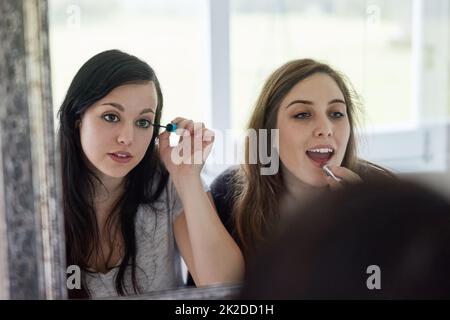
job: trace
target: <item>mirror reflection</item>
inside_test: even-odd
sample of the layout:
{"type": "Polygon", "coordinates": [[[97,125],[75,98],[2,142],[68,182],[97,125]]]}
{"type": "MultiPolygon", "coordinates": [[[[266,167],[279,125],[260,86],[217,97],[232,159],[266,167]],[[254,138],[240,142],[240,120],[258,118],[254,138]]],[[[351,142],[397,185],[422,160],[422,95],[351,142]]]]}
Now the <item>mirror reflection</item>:
{"type": "Polygon", "coordinates": [[[306,1],[122,0],[47,0],[47,6],[18,5],[9,0],[0,5],[0,11],[12,19],[0,23],[0,35],[11,34],[11,25],[24,42],[23,48],[6,41],[2,52],[0,91],[6,96],[1,114],[0,209],[0,298],[27,297],[85,299],[169,299],[298,298],[319,297],[367,296],[358,291],[339,292],[330,287],[316,257],[363,272],[364,280],[339,269],[334,276],[376,293],[386,271],[381,262],[386,260],[387,249],[368,256],[380,262],[369,263],[344,250],[364,251],[363,245],[382,248],[357,232],[362,229],[373,235],[386,230],[394,251],[423,250],[422,258],[393,259],[390,268],[402,269],[405,260],[418,267],[408,282],[413,285],[425,280],[445,284],[439,279],[426,278],[426,274],[442,275],[425,269],[436,262],[431,249],[414,237],[396,238],[395,222],[367,223],[386,213],[377,198],[396,206],[413,194],[429,195],[411,209],[420,222],[409,229],[436,243],[436,248],[449,248],[448,239],[420,229],[426,225],[446,225],[439,215],[426,217],[426,208],[447,211],[450,192],[449,4],[446,0],[385,1],[335,0],[306,1]],[[336,212],[352,221],[353,229],[329,217],[336,212]],[[35,279],[14,273],[26,264],[36,275],[35,279]],[[31,248],[28,260],[8,253],[31,248]],[[20,110],[31,128],[13,122],[20,110]],[[14,162],[14,150],[22,150],[19,163],[14,162]],[[304,288],[304,279],[315,279],[310,287],[304,288]],[[286,261],[306,261],[287,268],[286,261]],[[22,14],[24,22],[9,23],[22,14]],[[17,64],[7,52],[17,52],[17,64]],[[359,222],[362,212],[372,218],[359,222]],[[358,239],[347,245],[346,236],[358,239]],[[357,195],[359,202],[348,200],[357,195]],[[43,35],[42,41],[33,30],[43,35]],[[345,206],[358,203],[358,208],[345,206]]]}
{"type": "MultiPolygon", "coordinates": [[[[250,257],[279,222],[277,215],[295,202],[309,200],[326,190],[379,177],[413,177],[448,195],[449,186],[432,171],[446,170],[446,125],[427,126],[449,116],[448,96],[429,92],[423,80],[425,69],[419,61],[421,34],[437,29],[429,23],[439,15],[437,8],[427,9],[407,0],[392,4],[376,1],[368,5],[358,1],[282,2],[252,2],[228,1],[219,16],[214,16],[220,8],[212,1],[192,1],[188,6],[182,1],[118,1],[93,3],[50,1],[50,28],[55,108],[59,113],[61,148],[69,153],[61,158],[73,171],[63,170],[66,194],[65,206],[68,264],[79,264],[86,272],[86,281],[102,296],[149,291],[242,280],[243,257],[250,257]],[[155,124],[176,123],[179,129],[193,132],[196,125],[203,126],[202,160],[190,168],[173,166],[187,154],[174,159],[172,151],[185,145],[177,132],[169,133],[155,124]],[[214,78],[208,75],[209,69],[230,82],[229,113],[219,121],[213,115],[220,110],[207,101],[214,101],[214,78]],[[260,158],[261,149],[241,137],[228,139],[230,130],[255,130],[255,143],[265,138],[260,135],[262,130],[278,129],[275,139],[269,130],[265,156],[260,158]],[[235,156],[230,162],[223,154],[230,154],[229,139],[243,152],[255,151],[256,163],[235,156]],[[266,31],[252,33],[253,46],[249,47],[248,34],[236,30],[251,30],[256,24],[266,31]],[[214,54],[214,50],[228,50],[232,46],[229,63],[214,54]],[[432,93],[433,113],[420,106],[432,93]],[[321,168],[325,165],[344,182],[331,179],[321,168]],[[230,28],[225,35],[216,31],[224,20],[230,28]],[[226,72],[214,69],[219,62],[230,66],[226,72]],[[281,88],[273,84],[276,78],[291,84],[281,88]],[[332,24],[341,31],[332,35],[325,32],[332,24]],[[428,153],[435,155],[426,161],[417,160],[428,153]],[[213,91],[201,90],[211,80],[213,91]],[[77,164],[70,163],[76,154],[82,155],[77,164]],[[407,147],[412,135],[419,142],[407,147]],[[214,37],[219,37],[221,43],[215,49],[214,37]],[[209,130],[214,131],[215,139],[207,138],[209,130]],[[212,51],[204,50],[204,43],[209,43],[212,51]],[[394,80],[403,74],[406,81],[394,80]],[[63,143],[77,148],[70,151],[63,143]],[[261,173],[266,165],[269,174],[261,173]],[[61,117],[71,121],[62,124],[61,117]],[[390,72],[393,64],[398,72],[390,72]],[[425,141],[431,135],[433,143],[425,141]],[[317,59],[298,59],[303,56],[317,59]]],[[[437,47],[445,34],[441,31],[426,39],[437,47]]],[[[442,93],[448,91],[449,81],[438,83],[442,93]]],[[[430,73],[437,79],[442,79],[442,71],[438,69],[430,73]]],[[[448,24],[448,12],[439,23],[448,24]]]]}

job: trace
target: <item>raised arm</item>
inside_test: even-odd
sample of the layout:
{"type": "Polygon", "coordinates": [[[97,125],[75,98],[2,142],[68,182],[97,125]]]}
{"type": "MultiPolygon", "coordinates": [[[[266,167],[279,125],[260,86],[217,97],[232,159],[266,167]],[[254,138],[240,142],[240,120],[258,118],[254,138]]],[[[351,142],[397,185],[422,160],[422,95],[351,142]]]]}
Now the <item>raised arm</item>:
{"type": "Polygon", "coordinates": [[[184,210],[176,219],[174,223],[174,231],[177,244],[191,274],[197,286],[211,285],[217,283],[234,283],[242,280],[244,271],[244,261],[241,251],[220,220],[215,208],[210,194],[204,191],[200,176],[200,172],[213,144],[213,135],[211,131],[205,128],[203,124],[197,123],[181,118],[177,118],[173,122],[177,123],[177,134],[183,135],[177,146],[171,147],[169,143],[169,135],[167,131],[160,135],[159,140],[160,154],[170,174],[182,203],[184,210]]]}

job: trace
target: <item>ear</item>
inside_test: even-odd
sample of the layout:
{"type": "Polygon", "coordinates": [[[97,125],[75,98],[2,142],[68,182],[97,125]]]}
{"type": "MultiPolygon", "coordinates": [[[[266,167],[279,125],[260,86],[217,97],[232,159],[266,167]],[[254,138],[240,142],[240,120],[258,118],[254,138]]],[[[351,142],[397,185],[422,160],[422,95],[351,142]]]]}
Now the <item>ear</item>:
{"type": "Polygon", "coordinates": [[[81,124],[82,124],[80,119],[76,120],[75,124],[75,128],[79,129],[80,127],[81,129],[81,124]]]}

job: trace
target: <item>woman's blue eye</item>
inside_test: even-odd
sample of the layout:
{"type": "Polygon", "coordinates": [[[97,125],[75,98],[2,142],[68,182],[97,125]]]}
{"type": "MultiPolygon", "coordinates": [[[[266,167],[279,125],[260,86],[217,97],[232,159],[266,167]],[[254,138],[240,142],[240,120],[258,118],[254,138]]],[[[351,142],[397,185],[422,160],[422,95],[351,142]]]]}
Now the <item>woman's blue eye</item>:
{"type": "Polygon", "coordinates": [[[107,114],[103,116],[103,119],[108,122],[118,122],[119,120],[119,119],[116,115],[112,114],[107,114]]]}
{"type": "Polygon", "coordinates": [[[333,118],[339,118],[344,117],[344,114],[340,112],[333,112],[329,115],[333,118]]]}
{"type": "Polygon", "coordinates": [[[295,118],[301,119],[305,119],[311,117],[311,114],[307,112],[302,112],[300,113],[296,115],[295,114],[295,118]]]}
{"type": "Polygon", "coordinates": [[[136,122],[136,123],[139,127],[144,128],[149,128],[151,126],[151,122],[145,119],[141,119],[136,122]]]}

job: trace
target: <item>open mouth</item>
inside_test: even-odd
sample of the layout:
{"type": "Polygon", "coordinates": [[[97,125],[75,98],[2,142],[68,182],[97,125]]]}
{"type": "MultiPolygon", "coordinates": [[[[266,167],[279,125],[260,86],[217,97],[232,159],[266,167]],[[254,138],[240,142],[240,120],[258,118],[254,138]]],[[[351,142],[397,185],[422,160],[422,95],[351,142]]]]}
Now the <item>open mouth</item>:
{"type": "Polygon", "coordinates": [[[322,167],[330,161],[330,160],[333,156],[335,152],[335,150],[331,148],[327,147],[325,148],[316,148],[310,149],[306,151],[307,156],[318,166],[321,168],[322,167]]]}

